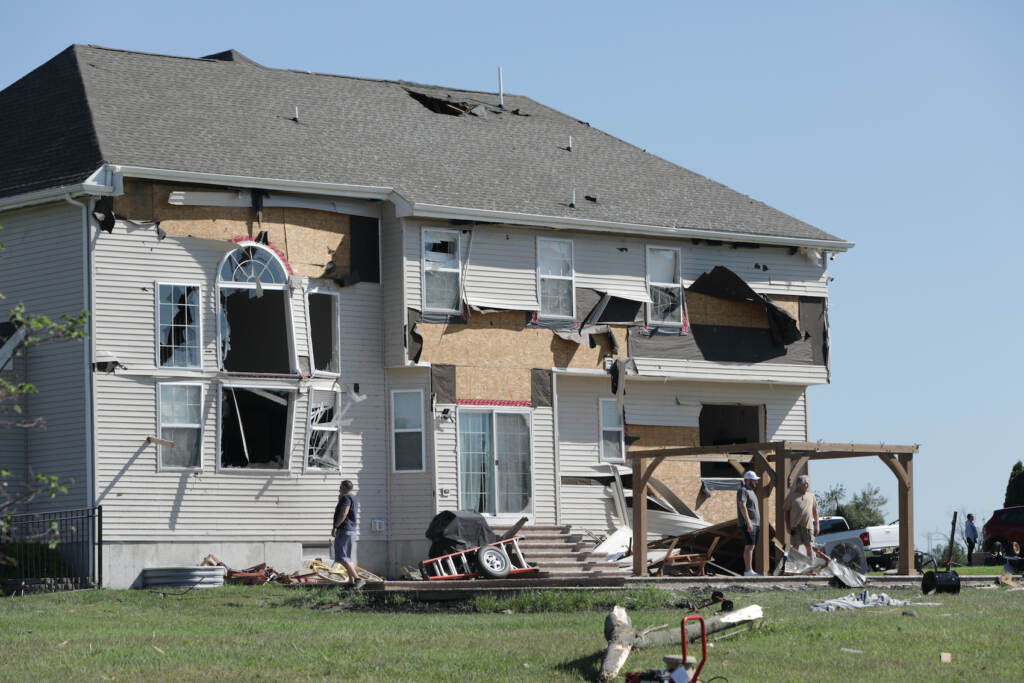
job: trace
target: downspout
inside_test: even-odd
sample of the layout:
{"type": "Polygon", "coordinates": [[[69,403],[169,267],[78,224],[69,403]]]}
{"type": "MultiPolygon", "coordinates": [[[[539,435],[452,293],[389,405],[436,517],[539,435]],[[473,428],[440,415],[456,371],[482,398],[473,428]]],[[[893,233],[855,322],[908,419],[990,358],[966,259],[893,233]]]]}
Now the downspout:
{"type": "Polygon", "coordinates": [[[553,426],[554,479],[555,507],[555,521],[556,525],[561,525],[562,514],[561,501],[560,451],[560,440],[558,418],[558,398],[557,379],[558,375],[557,370],[552,368],[552,394],[553,426]]]}
{"type": "Polygon", "coordinates": [[[95,336],[95,318],[92,314],[92,304],[95,299],[90,227],[89,212],[95,199],[90,199],[88,204],[74,200],[69,192],[64,192],[64,198],[66,202],[81,209],[82,219],[82,227],[83,263],[82,267],[83,295],[83,311],[89,312],[88,321],[88,340],[83,345],[83,364],[85,397],[86,465],[86,507],[95,507],[95,441],[94,426],[95,422],[94,379],[92,368],[93,348],[95,336]]]}

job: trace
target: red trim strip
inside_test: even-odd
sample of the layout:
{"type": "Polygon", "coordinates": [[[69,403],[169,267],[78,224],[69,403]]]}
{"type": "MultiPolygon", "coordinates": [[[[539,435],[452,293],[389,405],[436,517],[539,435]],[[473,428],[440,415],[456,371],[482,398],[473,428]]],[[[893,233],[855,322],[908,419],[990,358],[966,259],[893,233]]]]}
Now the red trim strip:
{"type": "Polygon", "coordinates": [[[492,399],[457,399],[457,405],[493,406],[510,407],[532,407],[531,401],[500,400],[492,399]]]}

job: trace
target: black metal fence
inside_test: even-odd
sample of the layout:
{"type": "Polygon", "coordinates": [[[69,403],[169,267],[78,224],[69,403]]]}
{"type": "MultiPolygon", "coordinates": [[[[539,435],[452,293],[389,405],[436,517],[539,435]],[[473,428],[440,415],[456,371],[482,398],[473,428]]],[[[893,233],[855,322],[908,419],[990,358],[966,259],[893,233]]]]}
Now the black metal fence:
{"type": "Polygon", "coordinates": [[[102,583],[102,507],[12,515],[5,517],[0,525],[0,578],[7,593],[45,591],[100,587],[102,583]]]}

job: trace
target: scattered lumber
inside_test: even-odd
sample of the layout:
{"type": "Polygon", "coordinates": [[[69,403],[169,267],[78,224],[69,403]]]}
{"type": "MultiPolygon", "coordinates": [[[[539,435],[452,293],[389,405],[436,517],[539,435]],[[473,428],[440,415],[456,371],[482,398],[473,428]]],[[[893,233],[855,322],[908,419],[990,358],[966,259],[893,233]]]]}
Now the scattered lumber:
{"type": "MultiPolygon", "coordinates": [[[[615,678],[625,663],[632,649],[644,649],[681,644],[681,630],[677,627],[659,627],[636,632],[629,616],[623,607],[616,605],[606,617],[604,626],[607,643],[601,674],[601,680],[609,680],[615,678]]],[[[735,611],[719,613],[705,619],[707,635],[754,621],[763,617],[763,609],[756,604],[735,611]]],[[[700,629],[697,623],[687,625],[686,636],[689,643],[700,639],[700,629]]]]}

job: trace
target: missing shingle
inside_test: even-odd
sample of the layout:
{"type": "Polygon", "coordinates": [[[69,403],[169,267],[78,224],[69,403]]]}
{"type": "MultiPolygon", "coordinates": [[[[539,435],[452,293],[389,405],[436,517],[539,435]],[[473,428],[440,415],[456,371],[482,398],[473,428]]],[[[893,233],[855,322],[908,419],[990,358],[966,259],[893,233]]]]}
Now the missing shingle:
{"type": "Polygon", "coordinates": [[[460,116],[472,110],[475,106],[464,102],[459,102],[449,99],[445,99],[410,90],[407,90],[407,93],[426,108],[435,113],[453,116],[460,116]]]}

